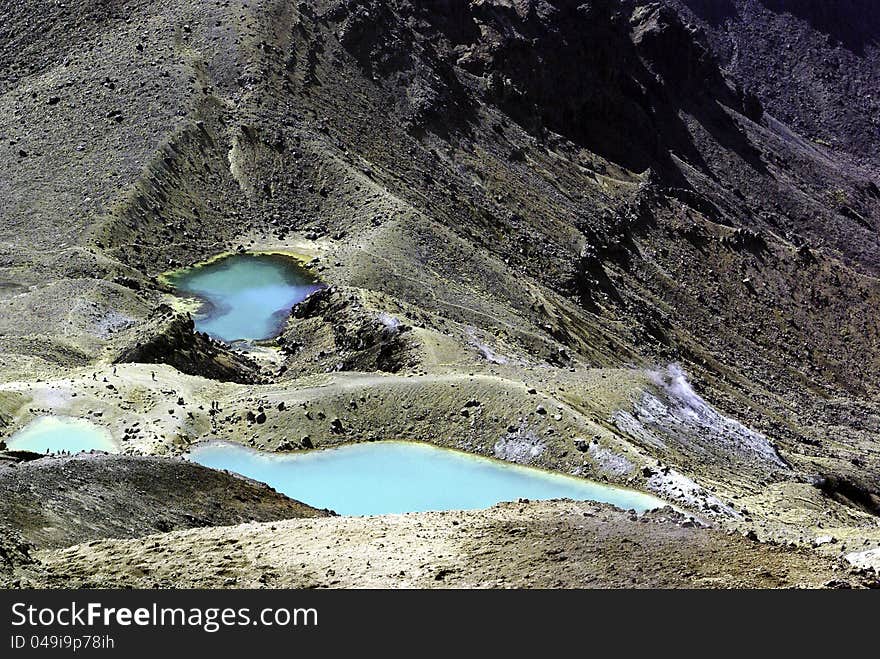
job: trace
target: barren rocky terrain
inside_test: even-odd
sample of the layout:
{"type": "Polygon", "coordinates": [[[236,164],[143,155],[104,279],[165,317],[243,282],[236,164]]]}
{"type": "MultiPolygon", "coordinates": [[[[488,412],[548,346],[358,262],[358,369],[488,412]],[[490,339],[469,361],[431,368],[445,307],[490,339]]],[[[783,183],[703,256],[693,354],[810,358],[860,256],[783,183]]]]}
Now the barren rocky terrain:
{"type": "Polygon", "coordinates": [[[865,586],[873,582],[850,574],[849,567],[810,552],[767,545],[740,536],[697,527],[669,509],[638,517],[600,504],[561,502],[505,503],[485,511],[457,512],[302,520],[185,531],[133,541],[107,540],[56,551],[37,553],[41,564],[30,585],[118,588],[188,587],[293,588],[527,588],[536,586],[561,588],[843,588],[865,586]]]}
{"type": "Polygon", "coordinates": [[[141,476],[131,491],[131,530],[112,497],[88,504],[107,520],[84,537],[60,515],[56,542],[34,553],[15,581],[59,586],[200,585],[716,586],[725,587],[871,585],[880,543],[880,192],[877,176],[878,23],[869,0],[781,1],[368,0],[219,0],[215,2],[86,0],[75,3],[0,2],[0,370],[0,435],[8,437],[39,414],[85,417],[109,430],[124,456],[0,467],[0,499],[10,500],[27,468],[40,483],[11,519],[9,538],[49,533],[16,520],[41,517],[59,495],[84,492],[97,470],[157,470],[156,490],[141,476]],[[264,525],[232,526],[262,507],[295,518],[302,509],[254,486],[247,506],[206,486],[188,510],[192,484],[173,480],[184,463],[170,459],[198,441],[218,438],[272,451],[313,450],[347,442],[393,439],[424,441],[650,491],[713,528],[701,529],[654,514],[645,522],[592,504],[511,504],[483,512],[278,522],[278,537],[264,525]],[[299,257],[327,286],[294,308],[280,337],[253,345],[224,345],[192,330],[192,301],[175,296],[165,273],[221,254],[250,249],[299,257]],[[217,529],[169,530],[144,544],[126,540],[157,529],[148,509],[166,497],[178,522],[215,496],[226,513],[204,518],[217,529]],[[377,567],[367,577],[354,575],[360,560],[377,567]],[[273,541],[303,557],[302,571],[273,541]],[[481,539],[498,551],[486,556],[473,548],[481,539]]]}
{"type": "Polygon", "coordinates": [[[0,480],[4,494],[0,509],[4,523],[16,529],[37,548],[58,548],[109,537],[119,538],[136,537],[183,528],[236,524],[247,521],[271,521],[296,517],[326,516],[330,514],[293,501],[262,484],[234,475],[205,468],[187,461],[142,457],[82,453],[74,456],[42,458],[10,465],[0,471],[0,480]]]}

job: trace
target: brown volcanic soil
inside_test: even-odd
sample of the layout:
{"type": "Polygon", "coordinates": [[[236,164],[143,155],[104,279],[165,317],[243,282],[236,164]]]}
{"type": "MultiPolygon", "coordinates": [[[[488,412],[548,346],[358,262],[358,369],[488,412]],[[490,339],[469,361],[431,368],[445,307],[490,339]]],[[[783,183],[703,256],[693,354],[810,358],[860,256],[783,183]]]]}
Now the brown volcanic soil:
{"type": "Polygon", "coordinates": [[[230,4],[103,0],[59,6],[16,2],[0,39],[0,432],[6,436],[38,414],[69,413],[107,425],[126,453],[172,454],[203,438],[219,437],[270,450],[298,450],[366,439],[416,439],[653,490],[728,527],[805,545],[832,532],[840,541],[821,547],[831,555],[877,546],[880,472],[880,193],[871,163],[876,23],[818,10],[821,5],[744,0],[717,3],[718,17],[694,1],[684,19],[664,4],[637,1],[485,0],[474,2],[267,0],[230,4]],[[302,254],[331,289],[295,309],[281,338],[243,353],[192,334],[183,310],[158,274],[238,247],[302,254]],[[703,401],[688,396],[668,364],[679,363],[703,401]],[[702,21],[705,36],[687,22],[702,21]]]}
{"type": "Polygon", "coordinates": [[[740,536],[696,527],[668,509],[640,517],[595,503],[542,502],[502,504],[485,511],[410,514],[379,517],[303,520],[176,532],[134,541],[103,541],[38,555],[44,566],[29,585],[74,587],[145,588],[161,587],[320,588],[404,587],[501,588],[743,588],[839,587],[868,585],[873,582],[809,551],[770,546],[740,536]]]}
{"type": "Polygon", "coordinates": [[[24,539],[39,549],[58,548],[105,538],[138,538],[153,533],[207,526],[234,525],[250,521],[269,521],[301,517],[325,516],[329,514],[283,496],[265,485],[239,476],[213,470],[179,459],[83,453],[66,457],[47,457],[0,467],[0,517],[5,525],[17,529],[24,539]]]}

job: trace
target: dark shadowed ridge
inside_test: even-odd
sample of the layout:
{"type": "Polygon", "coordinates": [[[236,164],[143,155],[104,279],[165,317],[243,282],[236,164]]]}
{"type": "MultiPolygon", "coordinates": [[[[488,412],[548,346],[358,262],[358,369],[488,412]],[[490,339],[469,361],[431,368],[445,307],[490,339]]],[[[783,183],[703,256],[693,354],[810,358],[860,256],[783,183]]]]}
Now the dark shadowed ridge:
{"type": "Polygon", "coordinates": [[[880,164],[880,11],[873,0],[668,0],[668,4],[682,9],[686,18],[703,27],[721,64],[743,85],[755,91],[765,102],[768,110],[806,136],[824,140],[860,158],[868,157],[874,173],[880,164]]]}

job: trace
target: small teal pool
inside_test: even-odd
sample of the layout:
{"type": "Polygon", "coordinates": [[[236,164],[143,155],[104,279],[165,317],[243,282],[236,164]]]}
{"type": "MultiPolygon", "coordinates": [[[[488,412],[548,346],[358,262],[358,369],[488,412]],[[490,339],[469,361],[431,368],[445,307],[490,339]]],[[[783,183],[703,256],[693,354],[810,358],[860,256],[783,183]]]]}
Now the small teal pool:
{"type": "Polygon", "coordinates": [[[179,271],[169,276],[169,282],[181,292],[198,298],[203,306],[194,317],[196,329],[224,341],[268,339],[280,333],[292,307],[320,287],[313,277],[294,259],[278,255],[260,254],[237,254],[206,264],[179,271]]]}
{"type": "Polygon", "coordinates": [[[116,452],[117,448],[110,434],[107,430],[82,419],[66,417],[43,416],[32,421],[8,440],[7,445],[10,450],[25,450],[40,453],[54,453],[65,451],[73,453],[92,450],[98,450],[108,452],[116,452]]]}
{"type": "Polygon", "coordinates": [[[195,447],[189,455],[190,459],[204,466],[232,471],[268,484],[288,496],[319,508],[328,508],[344,515],[370,515],[426,511],[482,509],[503,501],[563,498],[600,501],[641,512],[666,505],[662,500],[640,492],[613,487],[577,478],[475,456],[465,453],[412,442],[376,442],[294,454],[276,454],[258,451],[227,442],[209,442],[195,447]]]}

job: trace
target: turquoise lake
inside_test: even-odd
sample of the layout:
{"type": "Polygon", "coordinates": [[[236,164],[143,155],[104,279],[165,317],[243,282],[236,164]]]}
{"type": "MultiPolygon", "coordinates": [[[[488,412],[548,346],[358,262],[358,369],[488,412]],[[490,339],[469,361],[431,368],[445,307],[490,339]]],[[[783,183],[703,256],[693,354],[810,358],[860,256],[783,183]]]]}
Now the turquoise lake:
{"type": "Polygon", "coordinates": [[[194,447],[188,458],[204,466],[232,471],[267,484],[286,495],[315,507],[331,509],[342,515],[371,515],[426,511],[482,509],[503,501],[515,501],[520,498],[539,500],[559,498],[600,501],[641,512],[667,505],[661,500],[647,494],[450,450],[413,442],[376,442],[291,454],[277,454],[258,451],[236,444],[221,442],[210,442],[194,447]]]}
{"type": "Polygon", "coordinates": [[[196,329],[217,339],[229,342],[240,340],[259,340],[271,338],[280,333],[293,306],[321,287],[309,273],[294,259],[278,255],[262,254],[237,254],[177,272],[169,276],[169,282],[180,292],[199,299],[203,305],[194,316],[196,329]]]}
{"type": "Polygon", "coordinates": [[[39,453],[67,451],[73,453],[92,450],[99,450],[107,452],[116,452],[117,448],[110,434],[107,430],[82,419],[65,417],[44,416],[37,418],[7,440],[9,450],[25,450],[39,453]]]}

